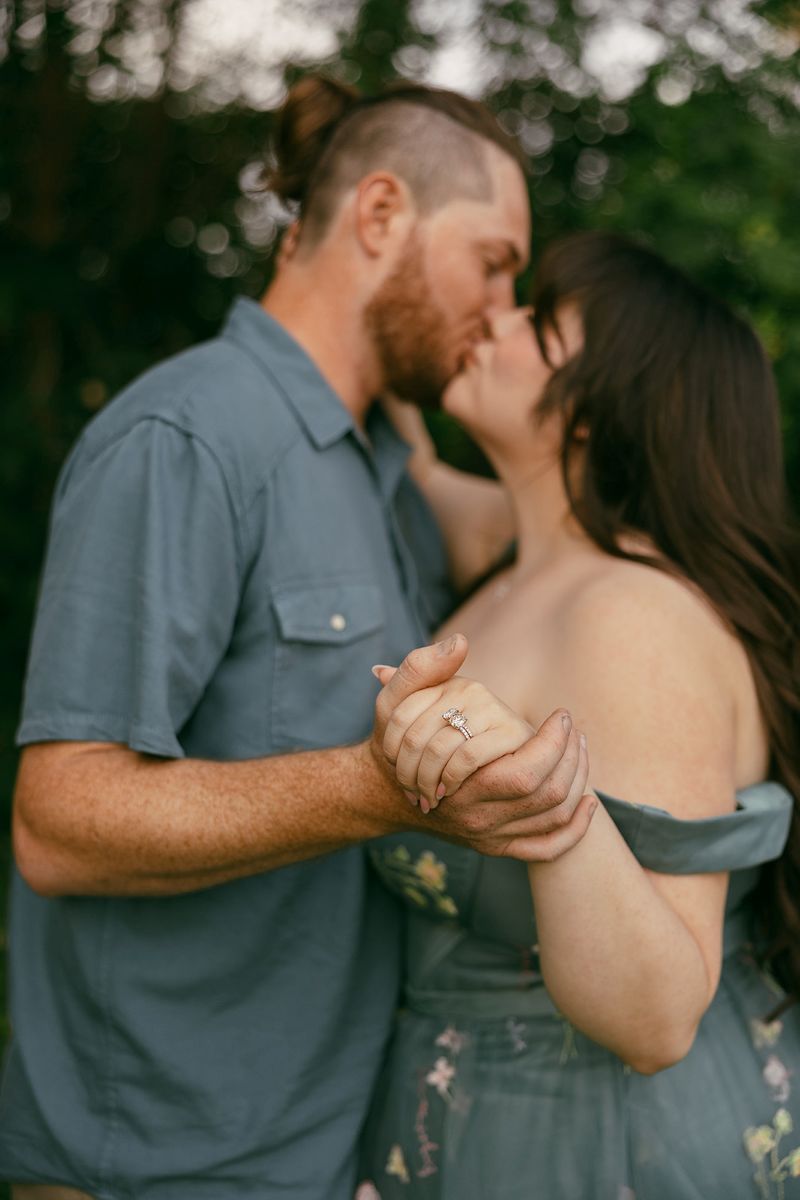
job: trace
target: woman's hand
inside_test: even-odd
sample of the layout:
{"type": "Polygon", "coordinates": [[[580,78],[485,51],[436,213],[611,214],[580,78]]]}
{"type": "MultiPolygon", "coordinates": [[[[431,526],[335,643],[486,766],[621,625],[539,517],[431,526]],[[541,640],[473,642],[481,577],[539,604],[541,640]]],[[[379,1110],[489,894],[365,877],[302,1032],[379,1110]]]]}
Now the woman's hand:
{"type": "MultiPolygon", "coordinates": [[[[519,750],[535,736],[536,730],[479,682],[456,675],[446,683],[418,691],[402,700],[391,713],[384,732],[383,751],[408,797],[426,813],[436,807],[442,799],[455,793],[467,779],[482,767],[519,750]],[[443,715],[452,709],[464,715],[468,738],[443,715]]],[[[584,793],[588,776],[588,759],[585,738],[571,728],[571,719],[563,713],[566,731],[576,744],[563,760],[564,773],[574,772],[574,783],[566,786],[567,803],[576,802],[584,793]]],[[[391,668],[384,667],[375,672],[383,684],[394,674],[391,668]]],[[[553,778],[554,791],[559,785],[559,778],[553,778]]]]}
{"type": "Polygon", "coordinates": [[[438,452],[420,410],[409,402],[399,400],[390,394],[385,394],[380,401],[381,406],[400,437],[412,447],[412,454],[409,464],[409,469],[419,485],[423,485],[429,472],[438,465],[438,452]]]}

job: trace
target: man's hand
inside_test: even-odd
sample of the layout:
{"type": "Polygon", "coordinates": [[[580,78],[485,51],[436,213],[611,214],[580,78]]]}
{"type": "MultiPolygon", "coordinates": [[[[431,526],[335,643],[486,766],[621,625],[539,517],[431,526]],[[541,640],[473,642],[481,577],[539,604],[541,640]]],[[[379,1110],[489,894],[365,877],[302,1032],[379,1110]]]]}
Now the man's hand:
{"type": "Polygon", "coordinates": [[[446,642],[411,652],[398,669],[379,667],[375,673],[385,686],[376,703],[376,722],[370,749],[377,760],[405,790],[409,799],[427,813],[441,805],[430,825],[432,833],[488,854],[512,857],[528,861],[552,861],[576,844],[585,834],[597,803],[593,795],[585,795],[589,764],[585,740],[573,727],[569,713],[558,709],[536,731],[482,685],[454,674],[464,662],[468,646],[464,636],[457,635],[446,642]],[[473,737],[468,738],[443,721],[442,714],[452,707],[464,711],[473,737]]]}

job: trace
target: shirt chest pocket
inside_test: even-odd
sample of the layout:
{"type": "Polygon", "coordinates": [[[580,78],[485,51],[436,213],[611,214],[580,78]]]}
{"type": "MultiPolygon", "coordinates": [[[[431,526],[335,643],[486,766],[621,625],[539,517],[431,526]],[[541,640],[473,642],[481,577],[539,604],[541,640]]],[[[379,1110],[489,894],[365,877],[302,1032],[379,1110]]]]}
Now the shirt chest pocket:
{"type": "Polygon", "coordinates": [[[298,584],[275,589],[272,602],[277,628],[272,721],[276,747],[318,747],[353,743],[367,736],[372,726],[377,685],[369,667],[382,660],[385,644],[385,608],[381,590],[378,585],[334,582],[314,585],[298,584]]]}

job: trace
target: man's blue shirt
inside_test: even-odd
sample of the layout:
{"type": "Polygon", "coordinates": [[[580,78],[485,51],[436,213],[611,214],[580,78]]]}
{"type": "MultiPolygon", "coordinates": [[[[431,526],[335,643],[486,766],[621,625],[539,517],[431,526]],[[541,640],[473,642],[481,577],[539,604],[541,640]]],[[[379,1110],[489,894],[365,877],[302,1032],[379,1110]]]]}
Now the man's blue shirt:
{"type": "MultiPolygon", "coordinates": [[[[20,744],[57,740],[118,742],[153,756],[237,760],[360,741],[371,729],[376,690],[371,664],[398,661],[441,619],[449,603],[443,548],[432,516],[405,472],[407,449],[377,409],[363,434],[307,355],[256,303],[240,299],[220,337],[156,367],[127,389],[87,427],[64,467],[57,487],[18,737],[20,744]]],[[[13,876],[10,933],[12,1037],[0,1093],[0,1178],[70,1183],[103,1200],[229,1200],[234,1197],[352,1200],[354,1146],[389,1028],[398,981],[397,911],[367,871],[360,847],[344,852],[190,894],[157,899],[41,898],[13,876]]]]}

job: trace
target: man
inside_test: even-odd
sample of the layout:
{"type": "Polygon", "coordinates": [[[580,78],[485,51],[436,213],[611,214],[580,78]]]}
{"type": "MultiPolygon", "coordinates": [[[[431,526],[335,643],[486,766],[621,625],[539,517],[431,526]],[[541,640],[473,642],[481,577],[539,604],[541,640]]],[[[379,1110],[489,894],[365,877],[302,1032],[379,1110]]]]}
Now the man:
{"type": "MultiPolygon", "coordinates": [[[[423,643],[448,606],[442,550],[431,516],[403,470],[407,451],[371,401],[384,390],[433,401],[495,309],[511,305],[513,276],[527,256],[529,218],[523,175],[507,140],[482,107],[457,96],[412,87],[369,104],[345,104],[313,154],[302,188],[301,236],[260,305],[240,300],[220,337],[158,367],[131,386],[88,426],[59,478],[19,733],[23,752],[15,798],[11,952],[13,1036],[0,1101],[0,1177],[14,1181],[14,1199],[189,1200],[292,1196],[296,1200],[351,1200],[354,1146],[388,1031],[397,983],[397,914],[367,875],[359,842],[434,821],[439,834],[488,852],[548,858],[580,839],[588,809],[567,798],[577,770],[576,741],[565,714],[555,714],[519,753],[477,772],[457,796],[426,817],[399,792],[381,752],[385,702],[369,738],[377,685],[369,669],[423,643]]],[[[464,661],[464,639],[411,654],[387,689],[392,699],[449,678],[464,661]]],[[[314,110],[337,89],[312,79],[288,97],[285,123],[314,110]]]]}

